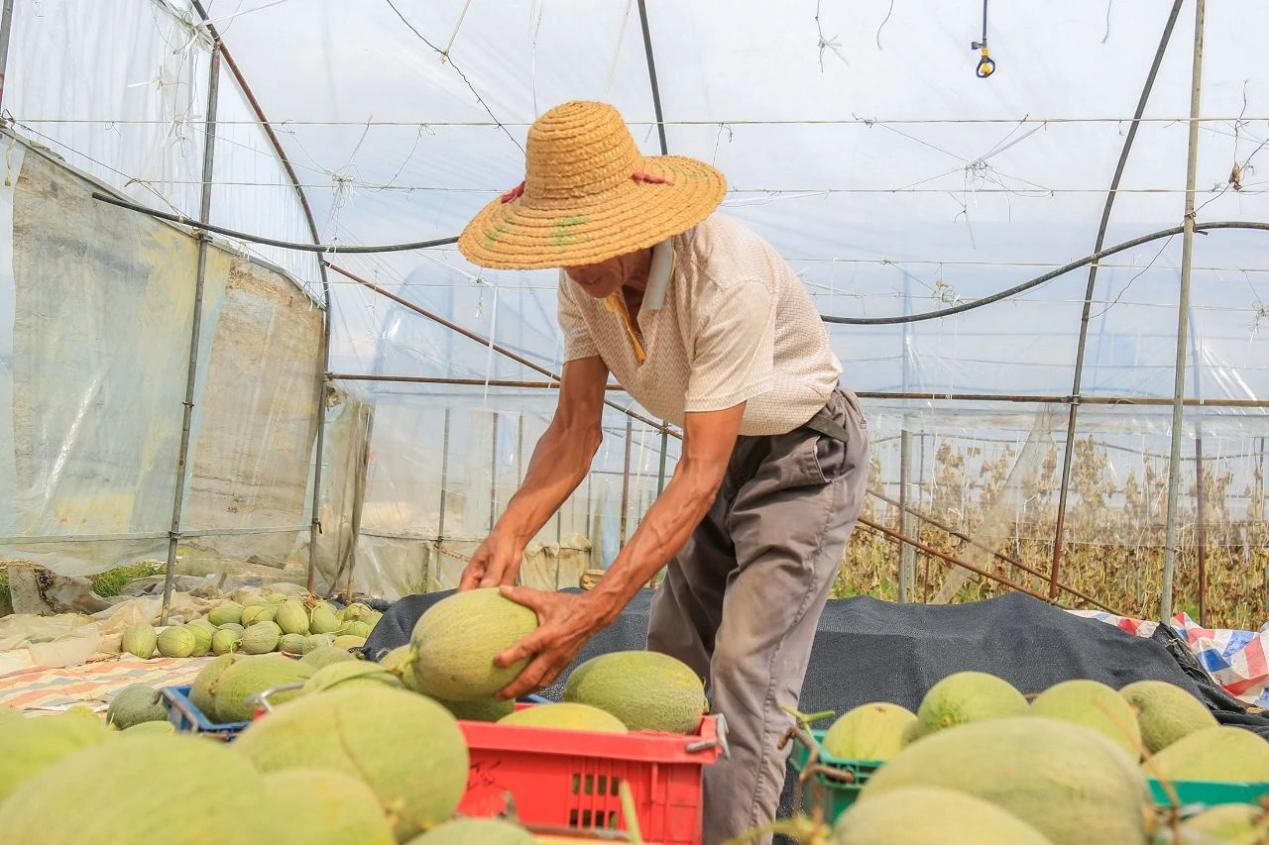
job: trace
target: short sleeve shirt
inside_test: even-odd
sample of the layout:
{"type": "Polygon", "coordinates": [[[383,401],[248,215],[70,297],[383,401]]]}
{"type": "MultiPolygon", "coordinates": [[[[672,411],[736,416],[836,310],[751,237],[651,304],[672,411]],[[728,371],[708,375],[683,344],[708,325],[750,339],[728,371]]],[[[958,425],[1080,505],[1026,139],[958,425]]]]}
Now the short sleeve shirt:
{"type": "MultiPolygon", "coordinates": [[[[619,292],[608,300],[592,298],[561,272],[559,284],[559,318],[565,345],[565,361],[598,356],[632,397],[653,414],[681,426],[686,413],[720,410],[746,402],[740,433],[744,435],[786,434],[809,420],[825,405],[839,378],[842,369],[831,349],[826,329],[803,284],[773,248],[741,223],[716,214],[692,229],[665,242],[673,252],[660,308],[647,296],[636,318],[643,344],[631,330],[619,292]]],[[[649,291],[658,282],[650,278],[649,291]]]]}

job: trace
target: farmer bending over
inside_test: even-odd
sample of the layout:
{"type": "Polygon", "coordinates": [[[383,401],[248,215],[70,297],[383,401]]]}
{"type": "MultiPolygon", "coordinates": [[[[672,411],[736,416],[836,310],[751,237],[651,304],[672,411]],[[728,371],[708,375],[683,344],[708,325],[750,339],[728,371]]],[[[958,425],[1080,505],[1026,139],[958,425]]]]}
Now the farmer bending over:
{"type": "Polygon", "coordinates": [[[574,101],[545,112],[528,131],[526,182],[486,206],[463,231],[458,247],[471,262],[491,268],[561,268],[558,298],[565,353],[558,408],[536,447],[523,483],[463,574],[460,589],[503,585],[504,595],[536,611],[541,625],[535,633],[497,657],[501,666],[532,657],[503,697],[518,696],[552,683],[593,635],[611,623],[650,577],[668,567],[652,604],[648,647],[682,660],[706,679],[712,704],[729,722],[732,757],[705,769],[705,843],[714,845],[774,817],[783,781],[785,755],[775,747],[789,720],[780,705],[796,706],[817,624],[864,496],[868,437],[855,396],[838,386],[840,367],[816,309],[797,277],[771,246],[738,222],[712,214],[726,193],[724,176],[707,164],[681,156],[642,157],[619,114],[608,105],[574,101]],[[579,596],[514,587],[525,547],[583,480],[600,443],[605,386],[610,373],[645,409],[683,429],[682,455],[664,491],[593,590],[579,596]]]}

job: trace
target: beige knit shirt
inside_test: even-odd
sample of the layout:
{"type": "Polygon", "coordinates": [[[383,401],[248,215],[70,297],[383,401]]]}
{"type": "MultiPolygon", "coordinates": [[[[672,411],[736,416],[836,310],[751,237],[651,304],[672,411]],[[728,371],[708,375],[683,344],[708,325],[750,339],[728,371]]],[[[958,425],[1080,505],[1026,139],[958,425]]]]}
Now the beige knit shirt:
{"type": "MultiPolygon", "coordinates": [[[[561,271],[559,286],[559,318],[565,341],[565,361],[598,356],[629,394],[654,415],[681,426],[686,412],[721,410],[746,402],[740,433],[747,436],[786,433],[806,422],[822,408],[838,382],[841,366],[830,347],[827,332],[802,283],[771,246],[739,222],[715,214],[692,229],[669,240],[674,262],[663,262],[670,273],[660,309],[648,294],[636,318],[643,340],[641,349],[635,335],[627,330],[626,311],[619,292],[606,301],[590,297],[561,271]]],[[[649,293],[657,283],[649,279],[649,293]]]]}

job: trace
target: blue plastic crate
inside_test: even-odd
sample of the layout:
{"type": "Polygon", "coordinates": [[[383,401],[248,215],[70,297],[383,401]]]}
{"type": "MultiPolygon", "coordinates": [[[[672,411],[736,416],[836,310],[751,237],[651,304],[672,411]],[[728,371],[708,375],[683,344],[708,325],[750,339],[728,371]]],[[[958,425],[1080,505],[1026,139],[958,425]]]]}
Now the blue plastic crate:
{"type": "Polygon", "coordinates": [[[251,724],[250,720],[230,723],[212,723],[189,698],[192,685],[162,688],[161,694],[167,704],[169,719],[177,731],[197,733],[228,741],[232,740],[239,732],[251,724]]]}

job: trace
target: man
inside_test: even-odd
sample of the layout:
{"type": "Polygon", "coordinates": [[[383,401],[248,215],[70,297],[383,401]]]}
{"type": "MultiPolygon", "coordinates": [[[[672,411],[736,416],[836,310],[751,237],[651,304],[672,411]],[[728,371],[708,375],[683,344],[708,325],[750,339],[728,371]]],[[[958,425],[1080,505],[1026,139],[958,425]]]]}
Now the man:
{"type": "Polygon", "coordinates": [[[723,175],[702,162],[680,157],[642,157],[616,110],[598,103],[572,102],[548,111],[529,129],[525,183],[485,207],[464,230],[458,247],[474,264],[503,268],[561,268],[558,315],[566,344],[557,413],[536,447],[521,487],[463,574],[460,589],[502,586],[504,595],[538,612],[540,628],[497,658],[499,665],[532,658],[503,696],[521,695],[551,683],[595,633],[611,623],[642,586],[669,564],[653,602],[648,646],[690,664],[707,682],[713,708],[729,719],[731,754],[705,772],[705,843],[716,845],[774,816],[783,780],[784,757],[775,746],[790,720],[780,707],[796,705],[817,624],[865,493],[867,434],[854,396],[838,388],[840,369],[814,305],[791,269],[764,241],[735,221],[711,215],[726,191],[723,175]],[[584,479],[601,440],[602,405],[609,373],[647,410],[683,428],[682,455],[664,491],[593,590],[577,596],[514,587],[525,546],[584,479]]]}

